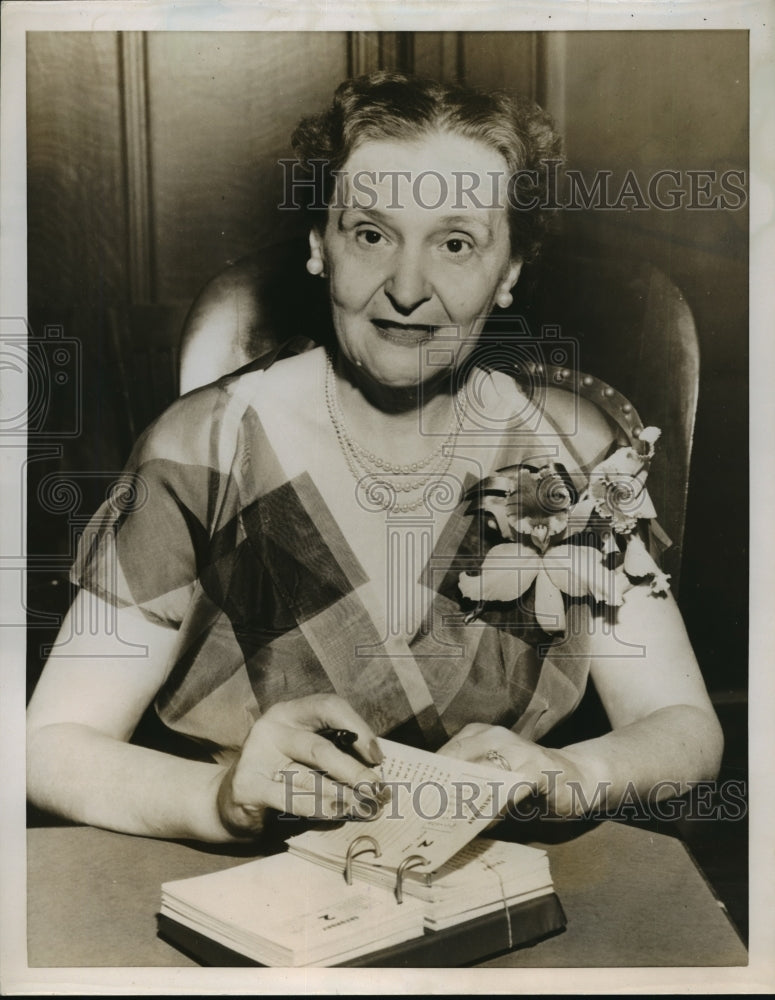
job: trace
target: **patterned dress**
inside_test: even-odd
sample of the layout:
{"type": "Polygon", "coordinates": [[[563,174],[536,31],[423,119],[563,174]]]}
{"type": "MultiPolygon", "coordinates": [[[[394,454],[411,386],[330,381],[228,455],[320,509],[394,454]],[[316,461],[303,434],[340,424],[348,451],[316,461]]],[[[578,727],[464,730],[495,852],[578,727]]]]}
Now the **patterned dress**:
{"type": "MultiPolygon", "coordinates": [[[[489,429],[473,421],[480,465],[449,483],[429,508],[402,515],[399,525],[381,510],[386,551],[411,543],[419,593],[409,637],[391,632],[388,618],[375,613],[375,591],[385,595],[385,581],[372,581],[348,539],[348,518],[326,501],[312,469],[287,460],[282,414],[266,402],[275,375],[301,358],[289,358],[270,367],[259,363],[180,399],[138,440],[120,486],[85,530],[72,576],[75,583],[119,607],[134,605],[153,621],[178,631],[171,667],[154,705],[165,725],[200,741],[222,760],[242,744],[255,720],[274,703],[319,692],[337,692],[383,736],[435,750],[470,721],[499,724],[535,740],[573,711],[583,695],[590,667],[586,640],[590,620],[601,613],[598,600],[565,594],[565,629],[550,635],[536,623],[530,588],[520,600],[492,602],[473,615],[458,586],[462,572],[475,572],[497,540],[470,504],[471,491],[482,475],[540,456],[553,456],[565,471],[575,462],[572,442],[547,441],[544,430],[525,426],[525,395],[513,377],[500,371],[481,375],[499,405],[498,418],[489,429]]],[[[321,347],[303,355],[322,380],[326,357],[321,347]]],[[[589,468],[570,468],[568,487],[585,483],[589,468]]],[[[601,461],[622,435],[612,423],[609,443],[594,460],[601,461]]]]}

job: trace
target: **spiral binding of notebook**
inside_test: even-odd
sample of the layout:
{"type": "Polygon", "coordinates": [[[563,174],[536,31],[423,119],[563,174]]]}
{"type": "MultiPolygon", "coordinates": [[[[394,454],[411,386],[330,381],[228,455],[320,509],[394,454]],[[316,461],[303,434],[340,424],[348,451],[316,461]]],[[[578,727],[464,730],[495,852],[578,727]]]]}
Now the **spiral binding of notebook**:
{"type": "MultiPolygon", "coordinates": [[[[348,847],[345,860],[344,877],[347,884],[351,886],[353,882],[352,865],[354,859],[361,854],[372,851],[378,859],[381,855],[381,850],[376,840],[369,835],[361,835],[353,840],[348,847]],[[367,847],[356,850],[357,845],[366,841],[367,847]]],[[[411,868],[420,867],[430,864],[429,859],[417,854],[413,854],[403,860],[399,865],[396,871],[396,882],[394,890],[395,898],[399,904],[403,902],[403,881],[405,872],[411,868]]],[[[426,873],[426,883],[429,887],[432,883],[432,873],[426,873]]]]}
{"type": "MultiPolygon", "coordinates": [[[[347,885],[353,885],[352,863],[355,858],[367,852],[373,852],[378,859],[382,854],[379,845],[375,839],[369,835],[360,835],[352,840],[348,848],[345,861],[344,876],[347,885]]],[[[405,872],[413,868],[422,867],[430,864],[429,860],[421,855],[414,854],[404,859],[397,868],[394,892],[397,903],[401,904],[403,900],[403,882],[405,872]]],[[[495,874],[499,884],[505,920],[508,946],[508,950],[512,950],[514,945],[511,916],[504,882],[498,870],[484,860],[483,865],[495,874]]],[[[425,883],[429,888],[432,884],[433,873],[429,872],[425,874],[425,883]]]]}

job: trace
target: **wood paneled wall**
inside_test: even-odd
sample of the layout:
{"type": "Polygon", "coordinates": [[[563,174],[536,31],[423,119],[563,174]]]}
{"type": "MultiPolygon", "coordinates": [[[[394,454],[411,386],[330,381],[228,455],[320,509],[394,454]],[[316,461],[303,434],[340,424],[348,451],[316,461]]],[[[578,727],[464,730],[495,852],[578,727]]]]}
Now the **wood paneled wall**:
{"type": "Polygon", "coordinates": [[[276,211],[283,198],[283,177],[277,160],[292,155],[289,139],[299,117],[322,106],[330,97],[332,85],[347,75],[347,39],[342,33],[299,33],[290,37],[273,33],[211,34],[177,33],[152,33],[148,38],[149,141],[152,183],[154,293],[159,302],[191,298],[202,283],[232,259],[303,232],[304,224],[298,211],[276,211]]]}
{"type": "Polygon", "coordinates": [[[127,218],[124,194],[125,174],[122,117],[120,52],[116,33],[34,33],[27,35],[28,167],[28,279],[31,301],[36,305],[70,306],[124,298],[126,293],[127,218]]]}
{"type": "Polygon", "coordinates": [[[285,239],[300,227],[296,214],[271,211],[283,197],[278,158],[290,155],[290,133],[301,114],[324,104],[334,84],[348,74],[348,39],[344,33],[155,33],[47,33],[29,36],[30,286],[36,302],[73,303],[74,294],[94,303],[101,287],[103,298],[132,303],[187,301],[226,262],[268,241],[285,239]]]}

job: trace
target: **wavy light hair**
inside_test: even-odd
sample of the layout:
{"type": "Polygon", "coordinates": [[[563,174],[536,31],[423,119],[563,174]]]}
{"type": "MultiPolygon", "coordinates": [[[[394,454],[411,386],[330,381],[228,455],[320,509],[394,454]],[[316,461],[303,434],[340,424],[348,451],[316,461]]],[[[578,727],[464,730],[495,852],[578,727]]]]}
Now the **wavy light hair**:
{"type": "Polygon", "coordinates": [[[433,132],[450,132],[479,141],[500,153],[508,165],[511,189],[508,206],[512,255],[528,262],[536,256],[552,213],[546,207],[549,172],[545,162],[561,159],[561,142],[550,116],[534,103],[500,91],[490,92],[455,84],[447,84],[397,73],[380,72],[344,81],[336,90],[331,105],[325,111],[302,118],[292,136],[292,145],[304,169],[318,179],[317,204],[328,204],[335,185],[334,173],[343,169],[353,151],[365,142],[384,139],[413,140],[433,132]]]}

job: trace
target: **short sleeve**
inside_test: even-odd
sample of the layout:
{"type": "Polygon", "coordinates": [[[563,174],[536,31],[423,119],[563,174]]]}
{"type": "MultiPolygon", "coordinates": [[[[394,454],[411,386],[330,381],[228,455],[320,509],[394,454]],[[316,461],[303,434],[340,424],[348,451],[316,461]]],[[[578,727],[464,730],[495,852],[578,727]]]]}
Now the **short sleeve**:
{"type": "Polygon", "coordinates": [[[220,439],[223,391],[211,386],[180,399],[148,429],[138,441],[123,472],[83,532],[71,574],[72,582],[117,607],[135,606],[150,620],[173,628],[180,625],[188,609],[202,564],[206,561],[214,509],[213,498],[218,495],[223,477],[217,458],[223,451],[220,439]]]}

